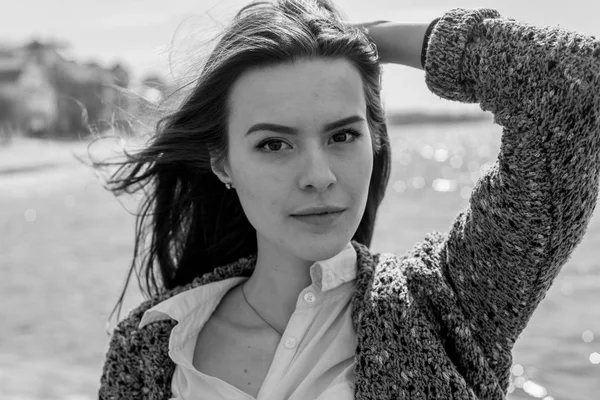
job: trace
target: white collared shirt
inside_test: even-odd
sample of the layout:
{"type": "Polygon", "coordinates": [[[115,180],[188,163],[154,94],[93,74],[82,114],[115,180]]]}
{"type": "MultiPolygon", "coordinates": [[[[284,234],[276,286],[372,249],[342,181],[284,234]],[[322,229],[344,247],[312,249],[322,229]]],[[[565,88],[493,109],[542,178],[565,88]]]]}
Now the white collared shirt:
{"type": "MultiPolygon", "coordinates": [[[[341,252],[327,260],[316,262],[310,268],[311,284],[300,293],[293,313],[277,348],[271,365],[256,400],[326,400],[330,399],[343,400],[353,399],[354,379],[354,357],[356,346],[356,336],[351,317],[351,299],[354,289],[357,255],[350,241],[341,252]]],[[[254,400],[251,396],[222,380],[202,373],[195,369],[192,362],[197,336],[223,297],[229,290],[249,278],[235,277],[190,289],[160,303],[146,311],[140,323],[140,327],[157,320],[171,318],[179,322],[171,332],[169,343],[169,356],[176,365],[172,383],[172,400],[254,400]]]]}

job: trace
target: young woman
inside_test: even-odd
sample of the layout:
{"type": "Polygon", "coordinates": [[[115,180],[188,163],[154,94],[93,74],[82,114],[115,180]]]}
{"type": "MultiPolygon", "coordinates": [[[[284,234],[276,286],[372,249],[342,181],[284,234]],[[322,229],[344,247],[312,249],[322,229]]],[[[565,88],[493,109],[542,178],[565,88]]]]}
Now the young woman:
{"type": "Polygon", "coordinates": [[[101,378],[100,399],[503,399],[507,391],[513,345],[574,248],[580,243],[596,204],[600,174],[600,40],[560,28],[538,27],[508,19],[491,9],[451,9],[430,24],[382,23],[346,24],[327,0],[281,0],[251,4],[240,11],[224,33],[203,69],[192,92],[175,113],[162,120],[150,145],[123,165],[114,178],[115,192],[148,188],[137,225],[136,262],[140,256],[149,297],[114,329],[101,378]],[[448,234],[430,233],[406,255],[376,254],[369,250],[375,220],[390,174],[390,149],[381,97],[381,64],[387,61],[424,69],[428,89],[447,100],[479,103],[504,127],[499,158],[473,190],[469,207],[457,217],[448,234]]]}

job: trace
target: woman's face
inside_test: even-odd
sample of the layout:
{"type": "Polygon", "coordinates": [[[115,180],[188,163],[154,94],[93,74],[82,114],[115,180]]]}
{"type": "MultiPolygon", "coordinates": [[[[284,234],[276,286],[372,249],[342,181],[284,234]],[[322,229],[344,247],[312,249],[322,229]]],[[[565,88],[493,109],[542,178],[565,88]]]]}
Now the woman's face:
{"type": "Polygon", "coordinates": [[[230,95],[230,116],[228,122],[229,148],[228,157],[220,175],[223,181],[232,182],[248,220],[256,230],[258,247],[269,246],[280,254],[291,254],[304,260],[316,261],[332,257],[340,251],[353,236],[362,218],[366,203],[373,163],[372,144],[366,117],[366,106],[361,77],[358,71],[349,61],[342,59],[330,60],[316,59],[248,71],[235,82],[230,95]],[[309,207],[333,206],[345,209],[333,222],[317,224],[294,216],[309,207]],[[259,124],[274,124],[280,127],[267,126],[259,124]],[[349,122],[337,124],[341,119],[349,122]]]}

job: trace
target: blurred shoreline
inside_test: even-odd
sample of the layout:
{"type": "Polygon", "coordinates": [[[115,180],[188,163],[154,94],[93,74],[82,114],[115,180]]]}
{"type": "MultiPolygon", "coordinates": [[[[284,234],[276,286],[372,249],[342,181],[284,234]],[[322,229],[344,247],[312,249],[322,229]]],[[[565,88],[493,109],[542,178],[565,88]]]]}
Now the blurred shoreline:
{"type": "Polygon", "coordinates": [[[386,119],[388,124],[394,126],[405,125],[428,124],[451,124],[471,122],[478,122],[486,120],[493,120],[492,114],[481,111],[475,112],[470,111],[462,112],[450,112],[442,110],[440,111],[418,110],[410,110],[396,109],[387,111],[386,119]]]}

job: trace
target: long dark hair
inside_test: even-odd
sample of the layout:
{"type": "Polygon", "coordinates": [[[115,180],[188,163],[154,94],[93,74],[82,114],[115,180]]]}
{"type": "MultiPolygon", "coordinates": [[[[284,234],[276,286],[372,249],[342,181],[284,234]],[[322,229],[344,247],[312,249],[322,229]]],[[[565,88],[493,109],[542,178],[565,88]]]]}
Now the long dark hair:
{"type": "Polygon", "coordinates": [[[236,14],[207,60],[191,92],[175,111],[159,120],[155,135],[144,149],[126,157],[108,180],[107,188],[115,194],[144,192],[136,222],[134,255],[124,289],[118,302],[119,310],[131,275],[135,270],[142,293],[149,296],[189,283],[195,278],[212,271],[215,267],[228,264],[257,252],[256,231],[246,218],[235,190],[228,190],[211,170],[210,155],[214,155],[218,163],[226,158],[228,147],[226,123],[229,111],[228,96],[233,83],[247,69],[293,62],[300,59],[329,58],[345,58],[358,69],[362,78],[367,107],[367,120],[372,137],[374,162],[365,212],[352,240],[370,246],[378,208],[384,196],[390,173],[390,151],[384,109],[381,100],[381,70],[375,45],[362,30],[342,22],[341,16],[329,0],[278,0],[274,2],[261,1],[248,4],[236,14]]]}

